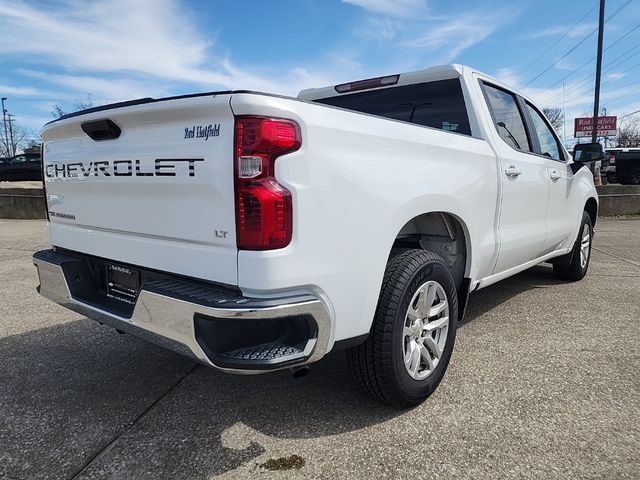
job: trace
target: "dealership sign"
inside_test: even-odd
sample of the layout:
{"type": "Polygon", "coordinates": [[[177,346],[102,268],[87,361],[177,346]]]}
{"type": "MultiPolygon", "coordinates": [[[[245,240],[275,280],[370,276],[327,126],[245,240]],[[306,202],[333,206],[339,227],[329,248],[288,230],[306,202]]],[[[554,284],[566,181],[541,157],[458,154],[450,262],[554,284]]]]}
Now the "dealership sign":
{"type": "MultiPolygon", "coordinates": [[[[617,116],[600,116],[598,119],[598,124],[597,137],[615,136],[617,133],[617,116]]],[[[582,118],[575,118],[574,138],[591,137],[593,130],[593,117],[584,117],[582,118]]]]}

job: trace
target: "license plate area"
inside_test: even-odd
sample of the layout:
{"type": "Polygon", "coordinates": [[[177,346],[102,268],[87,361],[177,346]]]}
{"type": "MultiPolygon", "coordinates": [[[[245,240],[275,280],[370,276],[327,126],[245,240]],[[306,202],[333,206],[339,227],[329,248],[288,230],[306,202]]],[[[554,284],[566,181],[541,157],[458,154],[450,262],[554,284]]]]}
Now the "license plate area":
{"type": "Polygon", "coordinates": [[[135,304],[140,288],[140,271],[130,268],[112,264],[107,266],[106,271],[106,296],[131,304],[135,304]]]}

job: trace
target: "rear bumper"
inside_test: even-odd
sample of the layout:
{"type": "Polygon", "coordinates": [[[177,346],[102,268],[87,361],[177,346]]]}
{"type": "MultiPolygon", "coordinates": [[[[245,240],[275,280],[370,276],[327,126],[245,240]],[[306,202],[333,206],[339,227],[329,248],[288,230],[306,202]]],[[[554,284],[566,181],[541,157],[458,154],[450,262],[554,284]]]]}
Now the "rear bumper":
{"type": "Polygon", "coordinates": [[[150,275],[143,281],[136,301],[124,308],[119,308],[117,300],[110,298],[96,286],[95,276],[100,264],[108,261],[70,252],[46,250],[35,253],[33,259],[40,278],[39,293],[52,301],[92,319],[188,356],[217,369],[238,373],[256,373],[312,363],[323,357],[330,347],[332,324],[328,309],[321,300],[311,295],[298,295],[273,299],[247,298],[236,290],[161,273],[150,275]]]}

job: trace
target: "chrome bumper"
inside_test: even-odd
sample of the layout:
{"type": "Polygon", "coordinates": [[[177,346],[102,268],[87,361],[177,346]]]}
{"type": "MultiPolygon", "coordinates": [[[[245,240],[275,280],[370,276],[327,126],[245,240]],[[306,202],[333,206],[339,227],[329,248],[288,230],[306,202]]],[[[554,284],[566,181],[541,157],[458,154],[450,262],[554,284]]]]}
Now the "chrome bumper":
{"type": "MultiPolygon", "coordinates": [[[[154,291],[143,284],[136,301],[130,319],[90,304],[75,297],[69,285],[69,273],[65,274],[64,263],[79,260],[70,255],[50,250],[35,253],[33,260],[39,274],[40,284],[37,289],[40,294],[56,303],[96,321],[191,357],[205,364],[221,370],[236,373],[257,373],[313,363],[323,357],[330,347],[332,324],[329,312],[322,301],[310,295],[303,295],[269,300],[243,297],[235,297],[230,300],[216,297],[218,306],[204,305],[183,295],[154,291]],[[254,360],[230,367],[207,354],[196,338],[195,317],[216,319],[231,322],[235,320],[272,320],[302,316],[312,318],[317,327],[313,338],[309,338],[305,346],[294,353],[288,353],[264,363],[254,360]]],[[[211,286],[214,295],[216,286],[211,286]]]]}

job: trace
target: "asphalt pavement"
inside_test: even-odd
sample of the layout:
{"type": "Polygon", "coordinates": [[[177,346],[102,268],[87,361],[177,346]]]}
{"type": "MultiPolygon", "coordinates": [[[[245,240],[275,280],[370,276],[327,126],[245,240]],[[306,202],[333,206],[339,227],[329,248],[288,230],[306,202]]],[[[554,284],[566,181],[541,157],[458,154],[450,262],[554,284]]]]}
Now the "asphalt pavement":
{"type": "Polygon", "coordinates": [[[639,478],[640,468],[640,219],[599,219],[589,274],[581,283],[564,283],[555,279],[549,266],[541,265],[473,294],[446,377],[434,395],[418,408],[399,412],[359,393],[339,352],[313,366],[308,376],[295,380],[287,371],[257,376],[231,376],[196,364],[173,353],[98,324],[40,298],[35,291],[38,280],[30,255],[46,245],[45,222],[0,220],[0,479],[111,479],[308,478],[346,479],[413,478],[639,478]]]}

